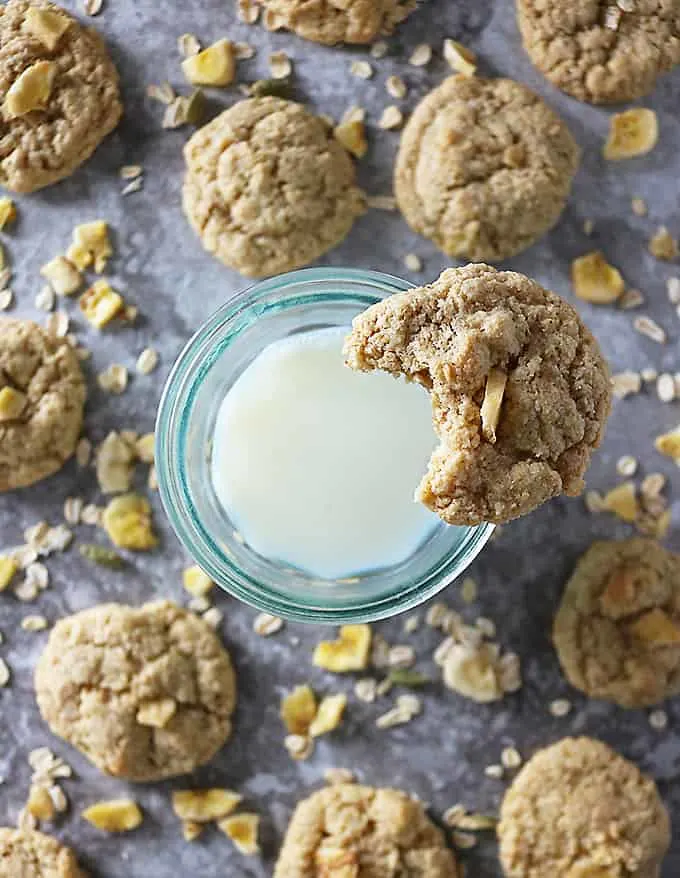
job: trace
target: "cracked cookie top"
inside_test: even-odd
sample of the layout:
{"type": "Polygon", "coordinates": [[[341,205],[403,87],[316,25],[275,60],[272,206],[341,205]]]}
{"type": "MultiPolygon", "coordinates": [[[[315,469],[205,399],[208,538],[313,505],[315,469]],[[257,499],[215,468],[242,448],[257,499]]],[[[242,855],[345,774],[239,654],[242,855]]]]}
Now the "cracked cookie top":
{"type": "Polygon", "coordinates": [[[55,839],[38,831],[7,828],[0,828],[0,873],[3,878],[86,878],[85,873],[78,867],[74,853],[67,847],[62,845],[55,839]]]}
{"type": "Polygon", "coordinates": [[[103,604],[57,621],[36,669],[35,682],[39,710],[53,732],[81,750],[95,765],[107,774],[136,781],[154,781],[187,773],[211,759],[229,737],[236,696],[235,678],[230,658],[210,626],[199,617],[168,602],[156,602],[137,608],[116,604],[103,604]]]}
{"type": "Polygon", "coordinates": [[[32,484],[56,472],[74,452],[81,430],[86,390],[83,376],[77,356],[67,341],[49,334],[34,322],[0,317],[0,491],[6,491],[32,484]]]}
{"type": "Polygon", "coordinates": [[[446,270],[434,284],[390,296],[357,316],[344,346],[347,365],[361,371],[382,370],[421,383],[431,393],[434,429],[440,440],[416,496],[450,525],[477,525],[484,521],[501,523],[527,513],[557,494],[580,494],[593,449],[600,444],[610,408],[609,372],[596,341],[571,305],[520,273],[498,271],[484,264],[446,270]]]}
{"type": "Polygon", "coordinates": [[[379,789],[353,784],[339,784],[323,789],[304,800],[297,806],[288,828],[274,873],[275,878],[323,878],[334,875],[358,878],[395,878],[406,875],[416,878],[457,878],[458,871],[454,855],[447,847],[443,834],[428,818],[421,803],[409,798],[405,793],[391,789],[379,789]]]}
{"type": "Polygon", "coordinates": [[[595,542],[581,559],[566,587],[554,626],[554,641],[564,672],[571,683],[591,697],[607,699],[629,708],[651,706],[680,692],[680,555],[671,553],[651,539],[635,538],[622,541],[595,542]]]}
{"type": "Polygon", "coordinates": [[[18,192],[31,192],[67,177],[92,154],[100,142],[118,123],[122,110],[118,87],[118,75],[102,40],[94,30],[84,27],[61,8],[50,3],[9,0],[0,10],[0,185],[18,192]]]}
{"type": "Polygon", "coordinates": [[[404,20],[416,7],[416,0],[259,0],[270,16],[270,27],[285,28],[308,40],[330,45],[341,43],[369,43],[381,35],[389,35],[398,23],[404,20]]]}
{"type": "Polygon", "coordinates": [[[534,64],[554,85],[580,100],[598,104],[628,101],[646,95],[654,88],[658,76],[680,63],[680,0],[634,0],[629,11],[623,11],[624,4],[604,3],[599,0],[517,0],[518,20],[525,48],[534,64]]]}
{"type": "Polygon", "coordinates": [[[636,766],[599,741],[587,738],[568,738],[538,752],[522,769],[506,794],[502,805],[498,830],[501,861],[507,878],[636,878],[655,878],[670,843],[669,818],[653,781],[643,776],[636,766]]]}
{"type": "Polygon", "coordinates": [[[356,184],[354,163],[325,122],[297,103],[271,97],[247,99],[228,109],[193,135],[184,150],[187,167],[183,193],[184,211],[206,249],[229,266],[247,276],[266,277],[304,266],[342,241],[365,208],[365,196],[356,184]]]}
{"type": "Polygon", "coordinates": [[[564,122],[533,92],[513,80],[451,76],[419,103],[403,131],[395,171],[395,193],[402,213],[413,229],[432,241],[449,256],[480,261],[498,262],[530,246],[556,223],[564,208],[579,161],[580,151],[564,122]]]}

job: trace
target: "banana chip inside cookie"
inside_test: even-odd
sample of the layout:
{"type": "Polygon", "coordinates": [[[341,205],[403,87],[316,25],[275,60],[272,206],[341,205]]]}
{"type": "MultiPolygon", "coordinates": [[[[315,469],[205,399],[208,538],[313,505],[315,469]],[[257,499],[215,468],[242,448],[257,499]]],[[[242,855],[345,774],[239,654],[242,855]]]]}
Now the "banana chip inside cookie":
{"type": "Polygon", "coordinates": [[[610,408],[609,372],[596,341],[570,305],[521,274],[499,271],[482,264],[445,271],[434,284],[391,296],[357,316],[345,345],[346,364],[359,371],[382,370],[421,384],[431,393],[434,429],[440,440],[417,492],[417,498],[451,525],[476,525],[484,521],[501,523],[527,513],[557,494],[579,495],[592,452],[600,443],[610,408]]]}

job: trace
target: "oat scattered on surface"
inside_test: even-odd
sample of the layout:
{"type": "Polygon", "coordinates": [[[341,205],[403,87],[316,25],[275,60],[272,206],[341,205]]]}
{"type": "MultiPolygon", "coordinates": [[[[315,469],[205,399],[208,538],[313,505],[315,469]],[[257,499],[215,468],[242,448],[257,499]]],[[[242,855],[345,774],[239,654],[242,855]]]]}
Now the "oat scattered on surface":
{"type": "Polygon", "coordinates": [[[409,58],[409,64],[416,67],[423,67],[428,65],[432,58],[432,49],[430,45],[426,43],[421,43],[414,48],[409,58]]]}
{"type": "Polygon", "coordinates": [[[645,316],[639,316],[633,322],[633,328],[639,333],[647,337],[658,344],[665,344],[667,339],[666,332],[660,325],[650,318],[645,316]]]}

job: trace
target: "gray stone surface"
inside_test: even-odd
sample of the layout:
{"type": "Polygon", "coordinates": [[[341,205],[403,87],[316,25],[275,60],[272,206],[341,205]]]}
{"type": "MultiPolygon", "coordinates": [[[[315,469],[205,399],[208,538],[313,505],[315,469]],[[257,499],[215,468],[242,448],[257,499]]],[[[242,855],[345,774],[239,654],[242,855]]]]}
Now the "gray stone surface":
{"type": "MultiPolygon", "coordinates": [[[[424,39],[438,46],[445,35],[457,38],[481,54],[481,72],[516,77],[538,90],[569,122],[584,151],[583,166],[562,222],[541,244],[509,263],[573,300],[568,281],[570,259],[594,247],[600,247],[646,297],[644,310],[668,328],[669,343],[663,348],[635,334],[630,313],[579,305],[617,372],[626,368],[679,370],[678,343],[680,323],[665,295],[665,280],[676,268],[653,261],[644,241],[661,221],[679,234],[680,118],[677,114],[678,76],[666,77],[644,103],[659,112],[662,140],[651,156],[621,164],[606,164],[599,154],[611,111],[581,105],[552,89],[532,67],[522,51],[509,0],[430,0],[390,42],[391,52],[368,83],[349,76],[350,60],[366,56],[363,50],[327,49],[237,22],[232,1],[110,0],[96,23],[105,33],[122,73],[126,115],[118,131],[71,181],[19,201],[21,220],[5,239],[15,267],[16,314],[44,318],[33,308],[40,264],[65,247],[74,223],[101,216],[115,229],[114,281],[142,311],[136,327],[95,333],[83,325],[72,302],[64,303],[83,342],[92,347],[86,433],[98,441],[112,428],[150,429],[162,384],[175,355],[194,329],[245,282],[206,256],[183,220],[179,203],[184,132],[161,131],[161,108],[144,98],[145,85],[165,79],[182,86],[175,40],[184,31],[196,32],[206,43],[225,35],[257,45],[258,57],[238,66],[242,81],[266,75],[268,51],[284,48],[294,58],[296,94],[336,117],[353,101],[369,107],[372,148],[359,170],[363,184],[372,193],[387,193],[398,135],[374,128],[381,108],[392,101],[383,90],[387,75],[399,72],[411,86],[407,108],[447,73],[440,56],[424,71],[406,65],[411,48],[424,39]],[[137,354],[150,343],[162,351],[161,367],[151,377],[134,377],[123,397],[107,396],[95,388],[93,375],[114,360],[133,367],[137,354]],[[123,199],[117,171],[123,163],[145,165],[144,191],[123,199]],[[629,205],[633,194],[648,199],[649,218],[634,218],[629,205]],[[582,232],[585,218],[595,220],[591,239],[582,232]]],[[[12,685],[0,694],[0,823],[13,823],[24,800],[28,785],[27,751],[46,744],[73,763],[78,778],[65,784],[73,807],[55,831],[79,850],[84,864],[99,878],[146,878],[179,875],[266,877],[294,802],[321,781],[325,766],[351,766],[367,783],[400,785],[430,801],[436,814],[457,801],[486,812],[495,810],[505,786],[482,773],[507,744],[516,744],[524,754],[570,733],[589,733],[610,742],[656,777],[676,821],[680,825],[680,702],[667,705],[671,725],[665,733],[651,731],[646,713],[585,701],[562,680],[549,639],[549,627],[565,577],[592,538],[626,534],[610,517],[589,518],[580,500],[559,500],[503,531],[470,571],[480,583],[479,600],[464,613],[496,620],[502,644],[521,653],[526,683],[520,693],[498,705],[477,706],[435,685],[426,691],[424,715],[408,726],[383,733],[374,728],[375,717],[389,707],[389,699],[368,706],[352,699],[342,730],[322,740],[312,761],[296,765],[285,754],[277,711],[281,695],[294,684],[309,680],[321,691],[351,690],[351,683],[313,669],[308,657],[322,630],[291,625],[268,641],[250,631],[255,612],[224,596],[217,599],[225,614],[223,632],[239,671],[240,698],[233,741],[191,783],[228,785],[244,792],[246,806],[262,814],[264,859],[244,859],[215,831],[193,846],[183,842],[168,804],[169,791],[187,782],[134,787],[102,777],[83,759],[48,733],[34,705],[30,673],[47,635],[22,632],[17,623],[27,613],[42,612],[51,620],[104,600],[138,601],[164,595],[182,600],[179,573],[187,561],[155,502],[163,549],[131,559],[125,574],[88,566],[74,550],[50,559],[51,585],[36,604],[25,606],[7,593],[0,598],[1,654],[12,667],[12,685]],[[133,794],[145,808],[145,826],[125,838],[104,836],[78,819],[80,810],[92,801],[122,794],[133,794]],[[546,704],[557,696],[573,698],[575,709],[565,720],[551,719],[546,704]]],[[[679,404],[661,405],[650,390],[615,406],[605,446],[594,460],[589,486],[604,488],[614,483],[616,459],[626,452],[641,458],[641,473],[666,472],[677,508],[669,545],[680,548],[677,468],[653,452],[652,437],[680,421],[679,404]]],[[[373,211],[358,223],[348,240],[325,260],[329,264],[358,266],[405,274],[401,258],[414,251],[424,259],[423,280],[434,278],[447,263],[430,244],[412,236],[399,216],[373,211]]],[[[77,494],[101,502],[93,479],[69,464],[60,475],[35,488],[0,497],[0,547],[19,543],[23,528],[42,518],[59,521],[64,498],[77,494]]],[[[491,839],[464,856],[471,876],[500,876],[491,839]]],[[[423,671],[435,673],[429,657],[440,638],[424,628],[412,637],[423,671]]],[[[405,642],[400,619],[377,626],[392,642],[405,642]]],[[[680,840],[675,841],[663,878],[680,874],[680,840]]],[[[236,89],[215,95],[215,109],[239,98],[236,89]]],[[[453,607],[463,606],[455,585],[444,596],[453,607]]],[[[87,528],[80,528],[79,539],[92,539],[87,528]]]]}

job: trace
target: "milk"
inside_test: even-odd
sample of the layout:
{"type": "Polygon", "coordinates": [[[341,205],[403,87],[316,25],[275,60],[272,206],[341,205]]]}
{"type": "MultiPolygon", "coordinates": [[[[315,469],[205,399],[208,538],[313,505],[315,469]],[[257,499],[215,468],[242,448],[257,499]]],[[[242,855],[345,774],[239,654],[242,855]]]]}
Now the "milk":
{"type": "Polygon", "coordinates": [[[271,560],[293,566],[324,579],[344,578],[398,564],[413,553],[437,525],[439,519],[414,500],[414,493],[435,444],[428,396],[422,387],[379,373],[357,374],[344,365],[341,346],[349,327],[302,332],[267,346],[231,386],[220,406],[216,421],[211,465],[214,490],[232,523],[253,551],[271,560]]]}

